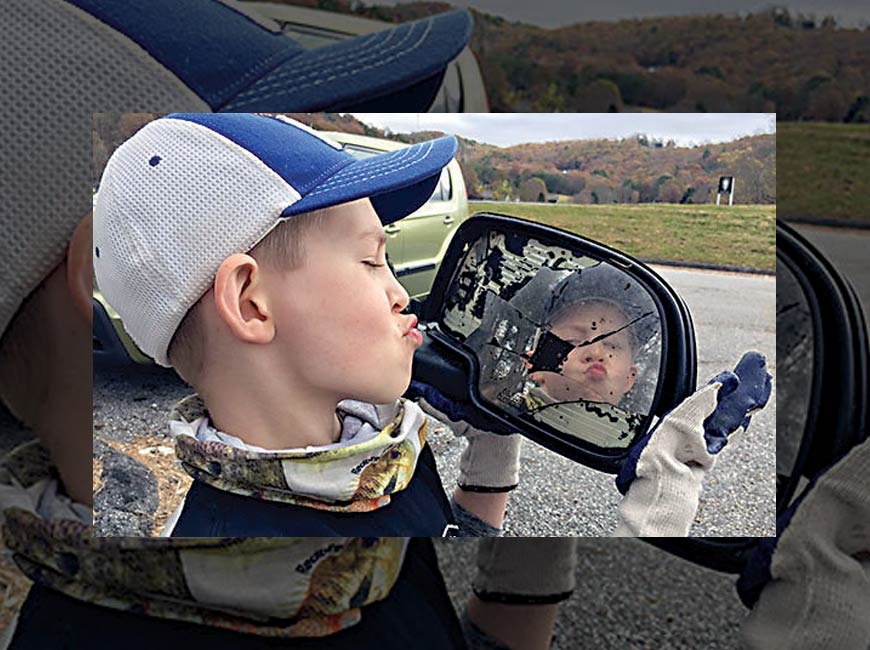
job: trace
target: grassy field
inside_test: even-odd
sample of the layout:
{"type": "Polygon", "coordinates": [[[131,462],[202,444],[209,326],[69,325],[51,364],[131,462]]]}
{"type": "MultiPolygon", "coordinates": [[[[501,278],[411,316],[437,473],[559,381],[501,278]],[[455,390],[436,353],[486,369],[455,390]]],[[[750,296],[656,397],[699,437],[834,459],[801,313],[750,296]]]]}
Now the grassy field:
{"type": "Polygon", "coordinates": [[[866,223],[870,223],[870,133],[870,124],[786,123],[777,123],[777,200],[781,217],[795,216],[833,218],[866,223]]]}
{"type": "Polygon", "coordinates": [[[494,212],[533,220],[564,229],[618,249],[638,258],[730,265],[770,271],[775,269],[775,205],[736,206],[649,204],[585,205],[527,204],[469,202],[471,212],[494,212]]]}

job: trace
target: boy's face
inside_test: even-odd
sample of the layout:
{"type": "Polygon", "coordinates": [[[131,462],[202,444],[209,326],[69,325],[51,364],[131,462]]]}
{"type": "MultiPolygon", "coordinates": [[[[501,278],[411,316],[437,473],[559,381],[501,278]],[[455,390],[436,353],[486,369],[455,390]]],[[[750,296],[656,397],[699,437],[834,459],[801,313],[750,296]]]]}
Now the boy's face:
{"type": "Polygon", "coordinates": [[[410,298],[386,265],[384,229],[369,200],[365,199],[327,209],[321,228],[311,230],[304,242],[304,261],[299,267],[272,274],[270,291],[274,296],[277,348],[289,373],[296,376],[302,390],[342,399],[353,399],[373,403],[388,403],[399,397],[409,386],[413,354],[421,342],[421,335],[415,328],[417,317],[400,313],[408,304],[410,298]]]}
{"type": "Polygon", "coordinates": [[[576,346],[569,354],[560,372],[536,372],[530,374],[530,378],[538,382],[551,397],[560,401],[571,401],[579,399],[616,404],[635,383],[637,370],[633,363],[633,357],[626,317],[620,310],[606,302],[594,301],[570,307],[562,311],[551,324],[552,334],[576,346]]]}

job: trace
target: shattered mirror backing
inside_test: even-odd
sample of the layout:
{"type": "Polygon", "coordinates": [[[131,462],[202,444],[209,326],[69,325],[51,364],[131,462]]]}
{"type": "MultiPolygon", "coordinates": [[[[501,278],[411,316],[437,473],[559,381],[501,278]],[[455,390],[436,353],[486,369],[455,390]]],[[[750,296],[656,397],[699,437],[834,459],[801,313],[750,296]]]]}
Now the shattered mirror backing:
{"type": "Polygon", "coordinates": [[[526,235],[493,229],[467,245],[461,265],[447,290],[440,320],[441,328],[463,343],[475,355],[479,366],[478,387],[483,400],[507,414],[541,424],[605,450],[624,450],[642,434],[655,398],[662,361],[661,313],[652,295],[625,270],[560,246],[550,246],[526,235]]]}

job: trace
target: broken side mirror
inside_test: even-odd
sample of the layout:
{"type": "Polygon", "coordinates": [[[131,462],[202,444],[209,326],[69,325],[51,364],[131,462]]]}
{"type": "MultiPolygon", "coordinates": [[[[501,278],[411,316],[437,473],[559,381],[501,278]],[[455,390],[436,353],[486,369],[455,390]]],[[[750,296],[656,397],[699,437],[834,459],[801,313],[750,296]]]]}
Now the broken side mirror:
{"type": "Polygon", "coordinates": [[[545,447],[594,469],[614,473],[654,422],[695,390],[696,356],[694,333],[688,308],[670,286],[649,267],[627,255],[583,237],[540,224],[485,212],[469,219],[457,230],[423,309],[424,343],[415,355],[413,379],[432,385],[448,397],[471,405],[479,419],[492,422],[491,431],[517,431],[545,447]]]}

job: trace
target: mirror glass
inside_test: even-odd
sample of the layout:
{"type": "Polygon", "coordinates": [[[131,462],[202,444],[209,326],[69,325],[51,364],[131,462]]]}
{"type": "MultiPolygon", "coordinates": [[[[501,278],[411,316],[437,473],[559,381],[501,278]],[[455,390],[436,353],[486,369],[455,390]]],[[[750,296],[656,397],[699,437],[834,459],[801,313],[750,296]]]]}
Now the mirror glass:
{"type": "Polygon", "coordinates": [[[662,361],[661,315],[653,296],[626,270],[559,246],[548,245],[530,236],[492,229],[466,246],[463,261],[448,287],[439,320],[441,329],[459,340],[478,359],[478,389],[484,402],[515,417],[532,421],[606,450],[624,450],[643,432],[655,398],[662,361]]]}
{"type": "Polygon", "coordinates": [[[776,365],[777,382],[776,437],[777,474],[780,480],[792,475],[798,457],[805,428],[812,388],[814,348],[812,319],[809,305],[802,287],[786,263],[777,258],[776,277],[777,282],[776,347],[777,358],[776,365]]]}

